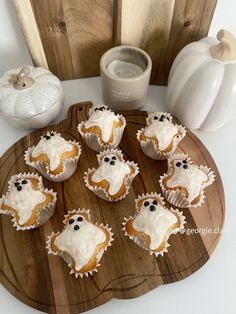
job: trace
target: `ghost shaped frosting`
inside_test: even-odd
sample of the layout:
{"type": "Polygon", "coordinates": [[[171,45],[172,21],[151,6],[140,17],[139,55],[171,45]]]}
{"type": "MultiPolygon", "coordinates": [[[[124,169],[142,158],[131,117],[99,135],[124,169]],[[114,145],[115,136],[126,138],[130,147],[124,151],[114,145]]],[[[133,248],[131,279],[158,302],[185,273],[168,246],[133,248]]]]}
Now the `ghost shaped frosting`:
{"type": "Polygon", "coordinates": [[[100,129],[101,135],[101,140],[105,143],[109,142],[110,139],[113,132],[114,126],[114,122],[117,126],[120,122],[119,117],[106,106],[102,106],[98,107],[92,107],[91,111],[90,112],[90,116],[88,120],[84,122],[83,126],[83,130],[87,130],[91,128],[92,127],[97,127],[100,129]]]}
{"type": "Polygon", "coordinates": [[[59,165],[61,161],[61,157],[63,153],[70,152],[73,150],[73,144],[61,137],[60,133],[52,132],[47,132],[46,134],[42,135],[40,140],[36,146],[32,148],[31,155],[32,157],[36,158],[41,155],[44,154],[48,157],[49,161],[49,167],[51,171],[54,171],[59,165]]]}
{"type": "Polygon", "coordinates": [[[106,226],[95,224],[91,220],[89,210],[82,210],[80,209],[69,212],[64,221],[65,226],[62,231],[56,234],[54,233],[50,236],[48,241],[47,241],[49,252],[55,255],[61,255],[67,262],[72,269],[71,272],[78,276],[88,275],[94,271],[97,271],[97,267],[99,266],[99,262],[104,252],[113,240],[111,230],[106,226]]]}
{"type": "Polygon", "coordinates": [[[0,212],[3,214],[9,214],[13,216],[14,225],[19,230],[27,229],[36,227],[47,221],[54,210],[51,205],[54,203],[55,208],[56,194],[51,190],[45,189],[43,186],[41,177],[35,174],[19,174],[12,177],[9,182],[8,188],[8,192],[4,195],[0,201],[0,212]],[[41,223],[37,220],[39,216],[41,223]],[[49,213],[45,215],[46,211],[49,213]]]}
{"type": "Polygon", "coordinates": [[[158,194],[154,193],[139,196],[136,202],[136,212],[134,216],[127,219],[125,219],[124,226],[125,235],[129,236],[133,240],[142,247],[150,251],[151,254],[155,254],[157,255],[162,254],[167,251],[168,244],[168,240],[171,234],[178,231],[183,227],[184,221],[184,217],[180,211],[171,209],[170,210],[164,206],[164,202],[162,197],[158,194]]]}
{"type": "Polygon", "coordinates": [[[181,190],[184,197],[189,204],[195,204],[199,202],[204,188],[211,184],[214,180],[214,174],[209,168],[201,166],[195,165],[187,155],[176,155],[168,160],[168,172],[162,177],[160,181],[163,188],[170,190],[181,190]]]}
{"type": "Polygon", "coordinates": [[[114,200],[121,197],[126,194],[134,177],[138,174],[138,168],[136,164],[132,162],[126,161],[123,158],[123,156],[120,150],[116,149],[117,150],[108,150],[103,152],[98,155],[98,161],[99,165],[97,169],[93,168],[88,170],[85,174],[85,182],[87,187],[96,192],[98,188],[106,193],[108,197],[114,200]]]}

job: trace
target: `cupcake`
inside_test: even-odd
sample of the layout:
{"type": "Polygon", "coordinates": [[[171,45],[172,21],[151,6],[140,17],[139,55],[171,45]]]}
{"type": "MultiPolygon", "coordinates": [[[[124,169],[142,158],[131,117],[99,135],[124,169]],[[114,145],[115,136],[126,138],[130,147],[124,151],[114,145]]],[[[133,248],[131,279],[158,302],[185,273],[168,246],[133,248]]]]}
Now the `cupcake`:
{"type": "Polygon", "coordinates": [[[204,189],[213,183],[215,178],[214,173],[211,169],[205,166],[199,166],[194,164],[189,156],[184,154],[177,154],[168,159],[168,168],[167,172],[160,179],[160,185],[164,196],[168,201],[170,203],[176,206],[183,208],[192,206],[195,207],[200,206],[204,201],[204,189]]]}
{"type": "Polygon", "coordinates": [[[86,186],[98,196],[103,199],[107,201],[114,202],[118,201],[126,197],[128,193],[133,180],[139,172],[139,168],[134,162],[126,161],[124,160],[123,155],[121,151],[117,149],[112,149],[104,151],[97,155],[98,165],[97,169],[93,168],[88,170],[85,174],[84,178],[86,186]]]}
{"type": "Polygon", "coordinates": [[[97,268],[102,257],[108,246],[111,246],[111,241],[113,241],[111,229],[106,225],[94,223],[91,220],[90,214],[89,210],[81,209],[69,211],[65,217],[64,222],[64,227],[61,232],[53,233],[48,237],[47,245],[48,253],[61,256],[66,262],[71,269],[70,274],[74,274],[77,278],[78,276],[82,277],[97,272],[97,268]]]}
{"type": "Polygon", "coordinates": [[[81,149],[79,143],[74,141],[68,141],[63,138],[60,133],[58,133],[53,131],[49,132],[42,135],[37,145],[29,148],[25,153],[25,159],[26,163],[41,172],[43,176],[49,180],[56,182],[60,182],[65,180],[69,178],[75,172],[79,158],[81,153],[81,149]]]}
{"type": "Polygon", "coordinates": [[[32,173],[21,173],[16,175],[12,176],[8,183],[8,191],[0,200],[0,213],[10,215],[13,217],[13,226],[18,230],[27,230],[31,229],[36,228],[46,223],[50,218],[54,212],[55,208],[56,200],[56,194],[51,190],[45,189],[42,182],[42,178],[36,174],[32,173]]]}
{"type": "Polygon", "coordinates": [[[89,147],[93,150],[98,152],[102,151],[106,149],[116,148],[119,144],[121,140],[125,126],[126,126],[126,121],[124,117],[111,111],[108,107],[104,105],[105,106],[92,106],[89,110],[89,120],[81,122],[78,126],[78,130],[84,140],[89,147]]]}
{"type": "Polygon", "coordinates": [[[184,127],[173,123],[171,114],[161,112],[159,113],[149,113],[147,120],[147,127],[143,128],[137,132],[137,138],[139,142],[144,153],[149,157],[156,160],[161,160],[166,159],[172,156],[178,145],[185,135],[186,131],[184,127]]]}
{"type": "Polygon", "coordinates": [[[163,199],[160,194],[153,193],[140,196],[135,200],[135,213],[133,217],[125,218],[123,225],[123,229],[126,235],[142,248],[149,251],[150,255],[154,254],[155,256],[162,255],[165,253],[170,245],[168,242],[170,236],[180,231],[183,227],[185,223],[185,218],[182,213],[177,209],[170,209],[166,208],[163,199]]]}

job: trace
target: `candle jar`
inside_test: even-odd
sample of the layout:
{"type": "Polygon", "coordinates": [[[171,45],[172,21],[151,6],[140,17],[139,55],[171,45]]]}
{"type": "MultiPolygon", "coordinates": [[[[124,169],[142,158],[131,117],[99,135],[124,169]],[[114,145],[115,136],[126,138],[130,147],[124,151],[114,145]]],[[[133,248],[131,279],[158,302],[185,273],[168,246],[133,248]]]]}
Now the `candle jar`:
{"type": "Polygon", "coordinates": [[[125,110],[140,109],[145,103],[150,77],[152,65],[151,59],[149,55],[141,49],[131,46],[122,46],[124,45],[112,48],[104,53],[100,61],[100,66],[102,86],[102,91],[104,103],[109,106],[114,110],[125,110]]]}

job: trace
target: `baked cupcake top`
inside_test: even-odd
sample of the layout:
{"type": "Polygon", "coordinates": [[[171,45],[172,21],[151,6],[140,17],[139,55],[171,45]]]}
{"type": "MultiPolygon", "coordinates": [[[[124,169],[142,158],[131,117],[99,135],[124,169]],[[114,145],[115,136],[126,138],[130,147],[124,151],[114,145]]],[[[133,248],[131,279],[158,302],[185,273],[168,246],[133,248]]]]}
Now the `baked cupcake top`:
{"type": "Polygon", "coordinates": [[[98,262],[101,257],[101,253],[103,253],[110,244],[113,239],[109,228],[102,225],[94,224],[91,220],[89,210],[80,209],[78,210],[74,210],[70,212],[65,216],[64,225],[65,225],[62,231],[49,237],[48,246],[51,252],[57,253],[64,252],[69,255],[71,259],[70,266],[72,269],[72,273],[83,275],[93,271],[99,266],[98,262]]]}
{"type": "Polygon", "coordinates": [[[101,105],[103,106],[92,106],[89,110],[88,115],[89,113],[89,119],[86,121],[81,122],[79,126],[79,132],[89,133],[96,134],[99,138],[100,142],[105,145],[110,144],[115,140],[114,136],[114,132],[116,128],[120,128],[125,126],[125,120],[121,115],[117,115],[109,109],[106,105],[101,105]]]}
{"type": "Polygon", "coordinates": [[[34,225],[37,221],[37,217],[41,208],[51,203],[55,200],[55,193],[44,188],[42,182],[42,178],[35,174],[20,174],[12,177],[9,182],[8,191],[6,195],[1,199],[0,205],[1,213],[7,212],[13,216],[15,222],[14,226],[21,226],[21,227],[34,225]]]}
{"type": "Polygon", "coordinates": [[[182,154],[178,154],[168,159],[168,172],[161,179],[164,188],[173,190],[180,189],[189,203],[194,204],[198,203],[201,197],[201,194],[204,188],[209,185],[214,181],[214,173],[208,167],[204,166],[199,166],[194,164],[189,156],[182,154]]]}
{"type": "Polygon", "coordinates": [[[68,141],[63,138],[60,133],[54,132],[52,131],[42,135],[37,145],[32,149],[31,154],[32,157],[35,158],[39,157],[41,155],[46,155],[49,160],[49,165],[50,171],[52,171],[56,169],[59,165],[61,161],[61,157],[64,153],[73,151],[74,145],[68,141]]]}
{"type": "Polygon", "coordinates": [[[183,127],[179,125],[174,124],[172,121],[172,116],[168,113],[158,112],[156,113],[152,113],[148,115],[147,122],[147,127],[141,130],[139,137],[140,141],[152,140],[159,150],[165,152],[171,151],[174,145],[173,139],[180,137],[182,138],[185,134],[185,131],[183,127]]]}
{"type": "Polygon", "coordinates": [[[151,253],[158,255],[167,251],[166,248],[169,246],[167,242],[170,235],[174,232],[180,230],[183,226],[185,217],[177,210],[176,211],[172,209],[170,210],[166,208],[163,199],[160,194],[153,193],[140,196],[136,199],[136,212],[134,217],[131,217],[125,221],[124,226],[125,224],[124,230],[127,235],[132,239],[137,236],[143,238],[145,242],[144,247],[145,248],[151,251],[151,253]]]}
{"type": "Polygon", "coordinates": [[[94,168],[89,170],[85,178],[86,185],[89,185],[89,187],[99,187],[105,190],[109,196],[113,199],[119,198],[120,197],[127,192],[126,187],[126,181],[127,177],[132,176],[136,176],[138,173],[138,169],[137,165],[132,162],[126,161],[124,160],[123,155],[120,150],[117,149],[113,150],[107,150],[98,154],[97,158],[99,165],[97,169],[94,168]]]}

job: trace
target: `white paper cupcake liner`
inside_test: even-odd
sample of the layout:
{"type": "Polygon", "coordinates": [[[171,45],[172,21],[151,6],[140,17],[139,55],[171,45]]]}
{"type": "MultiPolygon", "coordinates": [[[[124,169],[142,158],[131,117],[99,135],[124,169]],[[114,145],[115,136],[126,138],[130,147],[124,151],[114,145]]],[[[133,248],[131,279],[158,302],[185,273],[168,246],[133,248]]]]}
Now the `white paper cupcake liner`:
{"type": "MultiPolygon", "coordinates": [[[[80,273],[79,271],[75,271],[72,267],[72,258],[68,253],[64,252],[58,252],[53,250],[51,246],[51,242],[53,237],[61,233],[59,232],[56,233],[52,232],[50,236],[49,234],[47,241],[46,242],[46,247],[48,250],[48,254],[57,255],[63,258],[64,260],[68,265],[71,269],[70,274],[75,276],[76,278],[80,277],[83,278],[84,276],[87,277],[94,274],[94,273],[98,272],[98,269],[97,269],[100,265],[100,261],[105,251],[107,251],[107,248],[113,244],[110,243],[114,240],[113,238],[113,234],[111,231],[111,227],[110,229],[108,225],[106,225],[95,223],[95,226],[104,228],[108,233],[109,235],[109,240],[105,248],[104,249],[99,251],[96,257],[96,263],[97,261],[95,268],[88,272],[80,273]]],[[[90,210],[87,210],[83,208],[84,209],[74,209],[68,212],[64,217],[63,223],[65,224],[68,216],[72,214],[83,214],[83,213],[87,214],[87,215],[90,221],[91,216],[90,215],[90,210]]]]}
{"type": "MultiPolygon", "coordinates": [[[[86,187],[87,187],[99,197],[104,200],[106,201],[113,202],[117,202],[125,198],[128,194],[133,181],[139,172],[139,168],[137,164],[132,161],[133,162],[127,161],[126,162],[127,164],[134,169],[134,173],[126,176],[124,180],[124,184],[126,192],[118,198],[114,199],[113,199],[105,189],[99,186],[91,186],[88,179],[92,172],[93,173],[96,169],[94,168],[90,169],[89,168],[87,172],[85,172],[84,180],[86,187]]],[[[100,165],[102,158],[108,154],[114,154],[123,161],[125,162],[122,152],[118,149],[109,149],[104,151],[97,155],[98,164],[100,165]]]]}
{"type": "MultiPolygon", "coordinates": [[[[184,137],[186,134],[186,129],[181,125],[176,125],[177,128],[180,133],[179,135],[174,137],[173,142],[173,147],[170,151],[166,153],[162,151],[160,151],[156,144],[151,140],[148,139],[144,141],[140,140],[140,136],[142,132],[144,132],[146,128],[142,128],[142,129],[138,131],[136,137],[139,142],[143,152],[149,157],[155,160],[164,160],[168,158],[173,155],[179,143],[184,137]]],[[[155,113],[150,113],[147,118],[147,126],[151,125],[152,119],[155,115],[155,113]]],[[[162,113],[158,113],[159,115],[163,115],[169,119],[172,122],[172,118],[170,114],[161,112],[162,113]]]]}
{"type": "Polygon", "coordinates": [[[120,143],[126,124],[126,121],[124,117],[118,114],[117,115],[117,116],[120,120],[122,123],[121,127],[117,127],[114,131],[113,142],[109,144],[103,144],[100,139],[100,138],[97,134],[84,132],[82,131],[82,127],[84,123],[85,122],[81,122],[78,126],[78,131],[87,145],[93,150],[97,152],[101,152],[105,149],[115,149],[120,143]]]}
{"type": "Polygon", "coordinates": [[[55,210],[56,202],[57,199],[56,194],[53,190],[49,190],[43,186],[42,177],[37,174],[33,173],[19,173],[19,174],[12,176],[8,183],[8,191],[0,200],[0,213],[3,214],[11,215],[13,217],[12,222],[13,222],[13,226],[16,227],[17,231],[22,230],[28,230],[36,228],[41,226],[47,222],[51,217],[53,214],[55,210]],[[17,179],[35,179],[39,180],[38,187],[39,187],[39,191],[44,192],[50,194],[53,198],[52,202],[48,204],[43,206],[37,213],[37,218],[36,223],[31,225],[25,226],[20,226],[17,222],[16,217],[15,219],[15,214],[10,211],[1,209],[1,205],[7,197],[12,186],[16,180],[17,179]]]}
{"type": "MultiPolygon", "coordinates": [[[[133,241],[140,247],[148,251],[150,255],[161,256],[165,255],[163,254],[167,252],[168,252],[168,248],[170,245],[167,240],[164,247],[161,251],[157,252],[152,251],[148,246],[145,240],[140,236],[134,236],[129,234],[126,230],[126,226],[127,222],[131,219],[134,219],[138,213],[139,213],[140,209],[137,205],[139,201],[148,198],[153,198],[151,197],[158,198],[160,201],[162,206],[166,206],[162,196],[161,195],[154,192],[151,193],[147,194],[143,194],[137,197],[135,201],[135,205],[136,209],[134,217],[130,216],[129,218],[124,218],[124,222],[122,224],[123,228],[122,229],[124,232],[125,236],[126,236],[133,241]]],[[[186,224],[185,217],[182,212],[177,209],[170,208],[169,210],[175,214],[178,218],[179,222],[179,227],[166,234],[168,235],[168,240],[171,235],[180,232],[184,227],[185,222],[186,224]]]]}
{"type": "Polygon", "coordinates": [[[50,174],[49,167],[48,163],[47,163],[43,161],[38,161],[34,162],[30,161],[30,157],[32,152],[34,148],[34,146],[27,149],[24,156],[26,164],[36,169],[47,179],[54,182],[61,182],[66,180],[70,177],[72,176],[75,171],[76,170],[78,161],[81,154],[81,148],[78,142],[74,141],[67,141],[71,144],[76,146],[78,151],[77,155],[68,159],[63,160],[63,171],[60,173],[56,175],[50,174]]]}
{"type": "Polygon", "coordinates": [[[192,164],[193,163],[191,159],[188,155],[182,154],[175,154],[169,159],[168,160],[168,169],[167,173],[160,177],[159,182],[162,192],[163,195],[166,200],[173,205],[177,207],[184,208],[194,207],[195,208],[201,206],[204,202],[205,198],[204,189],[208,186],[210,185],[214,182],[215,178],[214,172],[209,168],[206,166],[199,165],[199,169],[201,169],[205,172],[208,177],[208,182],[204,183],[202,186],[202,188],[199,202],[193,205],[189,201],[185,196],[185,194],[180,190],[174,190],[166,188],[163,184],[163,179],[164,179],[169,176],[172,170],[171,162],[174,160],[179,159],[187,159],[188,163],[192,164]]]}

